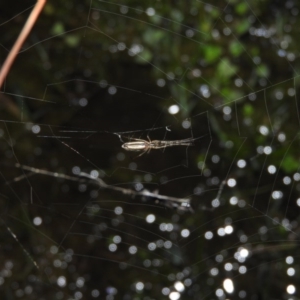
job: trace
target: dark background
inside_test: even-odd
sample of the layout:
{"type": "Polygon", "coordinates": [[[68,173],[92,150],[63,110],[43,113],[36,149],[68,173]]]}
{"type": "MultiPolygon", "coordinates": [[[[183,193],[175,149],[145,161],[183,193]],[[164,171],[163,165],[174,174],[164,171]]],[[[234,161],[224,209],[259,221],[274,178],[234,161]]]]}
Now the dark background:
{"type": "MultiPolygon", "coordinates": [[[[1,299],[175,299],[180,294],[180,299],[299,299],[299,178],[299,1],[142,1],[67,1],[48,2],[12,67],[0,95],[1,174],[0,289],[1,299]],[[172,202],[165,203],[104,188],[76,173],[76,167],[86,174],[96,169],[107,185],[135,190],[140,182],[148,191],[178,198],[190,198],[193,211],[171,209],[172,202]],[[127,152],[121,148],[122,142],[134,138],[147,139],[147,134],[151,140],[198,138],[193,147],[174,147],[163,150],[153,150],[139,157],[139,153],[127,152]],[[222,296],[223,281],[230,277],[234,284],[234,293],[222,296]],[[233,233],[220,236],[218,230],[228,225],[233,227],[233,233]],[[244,262],[237,257],[240,249],[248,249],[249,255],[244,262]],[[174,284],[179,281],[185,285],[185,290],[176,295],[174,284]],[[181,108],[177,115],[171,115],[167,109],[176,104],[181,108]],[[156,215],[155,223],[147,223],[145,219],[150,214],[156,215]],[[296,292],[291,295],[286,292],[289,285],[296,286],[296,292]],[[190,231],[190,237],[182,238],[181,232],[184,228],[190,231]],[[181,123],[186,120],[191,123],[191,128],[185,130],[181,123]],[[120,238],[116,252],[108,250],[120,238]],[[246,162],[246,168],[237,167],[239,159],[246,162]],[[237,184],[231,188],[226,182],[234,178],[237,184]],[[128,253],[132,245],[137,247],[136,255],[128,253]],[[268,166],[276,166],[276,173],[270,174],[268,166]],[[204,238],[207,232],[213,232],[212,240],[204,238]],[[167,241],[173,242],[170,248],[161,245],[167,241]],[[244,275],[239,271],[244,265],[248,269],[244,275]],[[288,275],[288,268],[294,268],[294,276],[288,275]],[[157,249],[150,251],[151,243],[156,243],[157,249]],[[217,197],[219,201],[219,207],[212,206],[217,197]],[[268,156],[264,153],[269,147],[273,150],[268,156]],[[36,218],[42,219],[42,224],[35,225],[36,218]],[[225,269],[226,263],[231,264],[232,270],[225,269]],[[162,229],[167,223],[171,231],[162,229]],[[66,281],[65,287],[59,284],[60,280],[66,281]],[[139,49],[139,53],[133,54],[130,50],[139,49]],[[35,125],[41,130],[34,134],[35,125]],[[139,291],[139,282],[145,286],[139,291]]],[[[7,2],[0,4],[0,58],[2,64],[36,2],[7,2]]]]}

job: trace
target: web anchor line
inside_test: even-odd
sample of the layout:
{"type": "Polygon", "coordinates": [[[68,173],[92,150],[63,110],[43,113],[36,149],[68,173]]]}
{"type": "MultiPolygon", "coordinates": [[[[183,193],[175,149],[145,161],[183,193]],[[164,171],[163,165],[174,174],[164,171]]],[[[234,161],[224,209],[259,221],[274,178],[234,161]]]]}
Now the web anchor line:
{"type": "MultiPolygon", "coordinates": [[[[155,202],[162,203],[166,206],[171,208],[175,208],[181,210],[188,211],[192,212],[193,210],[190,204],[190,198],[178,198],[170,196],[160,194],[155,192],[151,192],[145,189],[141,191],[136,191],[132,189],[124,188],[116,186],[109,185],[99,178],[93,177],[92,175],[82,172],[77,175],[89,179],[93,183],[97,183],[101,188],[116,191],[126,195],[130,195],[134,197],[140,197],[146,200],[154,200],[155,202]]],[[[80,181],[80,178],[73,176],[63,174],[35,168],[24,165],[19,164],[15,164],[16,167],[25,170],[29,171],[36,174],[40,174],[57,178],[61,178],[73,181],[80,181]]]]}

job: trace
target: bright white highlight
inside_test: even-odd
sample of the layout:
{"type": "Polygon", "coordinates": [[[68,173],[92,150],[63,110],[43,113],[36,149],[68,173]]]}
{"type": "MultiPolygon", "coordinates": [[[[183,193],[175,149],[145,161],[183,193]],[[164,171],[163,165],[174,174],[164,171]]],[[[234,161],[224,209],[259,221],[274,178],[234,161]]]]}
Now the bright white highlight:
{"type": "Polygon", "coordinates": [[[288,256],[287,258],[286,256],[286,263],[288,264],[292,264],[294,262],[294,258],[292,256],[288,256]]]}
{"type": "Polygon", "coordinates": [[[210,274],[213,276],[215,276],[219,274],[219,270],[217,268],[213,268],[210,270],[210,274]]]}
{"type": "Polygon", "coordinates": [[[162,231],[167,231],[171,232],[172,231],[174,227],[172,223],[166,223],[168,224],[164,223],[162,223],[159,225],[159,229],[162,231]]]}
{"type": "Polygon", "coordinates": [[[291,267],[292,268],[288,268],[287,271],[287,275],[290,276],[294,276],[295,274],[295,269],[291,267]]]}
{"type": "Polygon", "coordinates": [[[272,196],[273,199],[276,200],[281,199],[283,195],[284,194],[280,191],[273,191],[272,196]]]}
{"type": "Polygon", "coordinates": [[[226,234],[224,228],[219,228],[217,232],[219,236],[224,236],[226,234]]]}
{"type": "Polygon", "coordinates": [[[218,163],[220,160],[220,156],[216,155],[213,155],[211,159],[213,163],[218,163]]]}
{"type": "Polygon", "coordinates": [[[246,249],[244,248],[240,250],[240,256],[245,258],[249,255],[249,251],[246,249]]]}
{"type": "Polygon", "coordinates": [[[72,173],[76,175],[78,175],[79,174],[81,170],[80,167],[76,166],[75,165],[72,169],[72,173]]]}
{"type": "Polygon", "coordinates": [[[172,300],[176,300],[180,299],[180,294],[177,292],[171,292],[169,295],[169,299],[172,300]]]}
{"type": "Polygon", "coordinates": [[[234,288],[233,281],[230,279],[228,278],[223,281],[223,286],[226,292],[231,294],[232,293],[234,292],[234,288]]]}
{"type": "Polygon", "coordinates": [[[231,205],[236,205],[238,202],[238,198],[234,196],[232,197],[231,197],[229,201],[231,205]]]}
{"type": "Polygon", "coordinates": [[[142,291],[144,288],[144,283],[140,282],[137,282],[135,286],[136,290],[138,291],[142,291]]]}
{"type": "Polygon", "coordinates": [[[54,245],[50,247],[50,251],[52,254],[56,254],[58,251],[58,247],[54,245]]]}
{"type": "Polygon", "coordinates": [[[223,255],[219,254],[215,257],[216,262],[220,262],[219,263],[223,261],[224,258],[223,255]]]}
{"type": "Polygon", "coordinates": [[[279,133],[278,136],[278,141],[280,142],[284,142],[286,139],[286,135],[283,133],[279,133]]]}
{"type": "Polygon", "coordinates": [[[113,86],[110,86],[108,89],[108,93],[112,95],[116,94],[117,92],[117,88],[113,86]]]}
{"type": "Polygon", "coordinates": [[[214,208],[215,206],[215,208],[219,206],[220,206],[220,201],[217,199],[212,200],[212,203],[211,203],[214,208]]]}
{"type": "Polygon", "coordinates": [[[286,289],[288,294],[294,294],[296,291],[296,289],[294,285],[289,285],[289,287],[288,285],[286,289]]]}
{"type": "Polygon", "coordinates": [[[132,255],[137,253],[137,247],[133,245],[134,246],[130,246],[128,252],[129,250],[130,255],[131,253],[132,255]]]}
{"type": "Polygon", "coordinates": [[[168,108],[168,112],[173,115],[178,113],[180,109],[178,105],[172,105],[168,108]]]}
{"type": "Polygon", "coordinates": [[[155,15],[155,9],[151,7],[150,7],[146,9],[146,13],[148,16],[152,16],[155,15]]]}
{"type": "Polygon", "coordinates": [[[264,125],[259,127],[259,132],[263,135],[265,136],[269,134],[269,129],[265,126],[264,125]]]}
{"type": "Polygon", "coordinates": [[[231,225],[227,225],[224,230],[226,234],[231,234],[233,231],[233,227],[231,225]]]}
{"type": "Polygon", "coordinates": [[[223,113],[227,115],[231,114],[232,110],[229,106],[225,106],[223,109],[223,113]]]}
{"type": "Polygon", "coordinates": [[[245,160],[241,159],[239,161],[238,159],[237,166],[240,168],[244,168],[246,165],[247,164],[245,160]]]}
{"type": "Polygon", "coordinates": [[[231,263],[227,263],[224,265],[224,269],[227,271],[231,271],[233,269],[233,265],[231,263]]]}
{"type": "Polygon", "coordinates": [[[161,78],[157,80],[157,84],[160,88],[161,87],[165,86],[166,82],[163,78],[161,78]]]}
{"type": "Polygon", "coordinates": [[[65,287],[67,283],[66,278],[63,276],[61,276],[57,278],[57,285],[61,287],[65,287]]]}
{"type": "Polygon", "coordinates": [[[174,283],[174,285],[175,289],[179,292],[183,292],[185,289],[185,288],[182,282],[178,281],[174,283]]]}
{"type": "Polygon", "coordinates": [[[85,283],[85,279],[83,277],[79,277],[78,279],[77,277],[76,284],[76,285],[78,288],[82,288],[83,287],[85,283]]]}
{"type": "Polygon", "coordinates": [[[181,232],[181,236],[186,238],[187,237],[190,235],[190,231],[187,229],[183,229],[181,232]]]}
{"type": "Polygon", "coordinates": [[[232,178],[227,181],[227,185],[230,187],[234,187],[236,184],[237,183],[235,179],[232,178]]]}
{"type": "Polygon", "coordinates": [[[191,127],[191,122],[188,120],[184,120],[182,123],[182,127],[185,129],[187,129],[191,127]]]}
{"type": "Polygon", "coordinates": [[[93,289],[91,293],[92,297],[96,298],[99,297],[100,293],[99,290],[95,289],[94,290],[93,289]]]}
{"type": "Polygon", "coordinates": [[[202,94],[203,97],[208,98],[209,98],[211,94],[208,86],[204,84],[205,85],[201,85],[201,87],[199,89],[199,93],[202,94]]]}
{"type": "Polygon", "coordinates": [[[41,129],[39,125],[33,125],[31,129],[33,133],[37,134],[38,133],[39,133],[41,129]]]}
{"type": "Polygon", "coordinates": [[[88,100],[85,98],[81,98],[79,101],[79,105],[83,107],[84,107],[88,104],[88,100]]]}
{"type": "Polygon", "coordinates": [[[38,216],[39,217],[35,217],[33,220],[33,224],[36,226],[40,226],[42,223],[42,218],[38,216]]]}
{"type": "Polygon", "coordinates": [[[172,246],[172,242],[170,241],[166,241],[164,242],[164,246],[166,249],[170,249],[172,246]]]}
{"type": "Polygon", "coordinates": [[[99,176],[99,172],[97,170],[93,170],[90,172],[90,176],[93,178],[98,178],[99,176]]]}
{"type": "Polygon", "coordinates": [[[148,216],[147,214],[146,221],[148,223],[153,223],[154,222],[156,218],[155,215],[151,214],[149,214],[148,216]]]}
{"type": "Polygon", "coordinates": [[[272,152],[272,148],[269,146],[265,146],[267,147],[264,147],[263,151],[266,155],[270,155],[272,152]]]}
{"type": "Polygon", "coordinates": [[[300,179],[300,173],[296,173],[293,175],[293,179],[296,181],[299,181],[300,179]]]}
{"type": "Polygon", "coordinates": [[[204,236],[205,236],[206,239],[209,240],[213,238],[213,233],[211,231],[207,231],[204,236]]]}
{"type": "Polygon", "coordinates": [[[133,44],[130,48],[128,52],[128,53],[130,56],[134,56],[138,54],[143,51],[143,46],[137,44],[133,44]]]}
{"type": "Polygon", "coordinates": [[[271,174],[275,174],[277,169],[276,168],[274,165],[270,165],[269,167],[268,165],[268,172],[271,174]]]}
{"type": "Polygon", "coordinates": [[[192,282],[193,281],[189,278],[188,278],[184,280],[184,285],[188,287],[189,286],[191,286],[192,282]]]}
{"type": "Polygon", "coordinates": [[[215,295],[216,293],[216,296],[221,298],[222,297],[224,296],[224,292],[223,289],[217,289],[215,295]]]}
{"type": "Polygon", "coordinates": [[[116,244],[120,243],[122,240],[123,239],[119,236],[117,235],[113,237],[113,242],[116,244]]]}
{"type": "Polygon", "coordinates": [[[117,245],[113,243],[108,246],[110,247],[108,247],[111,252],[115,252],[117,249],[117,245]]]}
{"type": "Polygon", "coordinates": [[[152,242],[148,244],[148,248],[151,252],[152,251],[156,249],[156,244],[153,242],[152,242]]]}
{"type": "Polygon", "coordinates": [[[119,206],[115,207],[114,211],[116,215],[121,215],[123,212],[123,208],[119,206]]]}

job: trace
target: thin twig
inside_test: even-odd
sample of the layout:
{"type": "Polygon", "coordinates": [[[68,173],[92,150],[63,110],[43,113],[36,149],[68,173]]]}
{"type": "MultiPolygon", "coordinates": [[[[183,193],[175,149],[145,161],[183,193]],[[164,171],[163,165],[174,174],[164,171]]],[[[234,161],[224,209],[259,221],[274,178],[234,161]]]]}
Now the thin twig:
{"type": "Polygon", "coordinates": [[[21,32],[14,45],[6,59],[0,71],[0,88],[1,88],[6,77],[12,65],[12,64],[20,50],[23,44],[30,32],[44,6],[46,2],[46,0],[37,0],[37,2],[27,20],[21,32]]]}
{"type": "MultiPolygon", "coordinates": [[[[143,190],[138,192],[134,190],[120,187],[106,184],[102,179],[93,177],[89,174],[81,172],[82,173],[77,174],[82,177],[86,178],[90,180],[90,182],[95,183],[102,188],[112,190],[117,192],[121,192],[122,194],[149,199],[161,201],[167,206],[173,208],[177,208],[183,210],[193,211],[190,205],[190,198],[179,198],[158,194],[159,193],[150,192],[147,190],[143,190]]],[[[58,178],[62,178],[73,181],[80,181],[80,178],[73,176],[63,174],[49,171],[35,168],[19,164],[15,164],[16,167],[32,172],[32,173],[45,175],[58,178]]]]}

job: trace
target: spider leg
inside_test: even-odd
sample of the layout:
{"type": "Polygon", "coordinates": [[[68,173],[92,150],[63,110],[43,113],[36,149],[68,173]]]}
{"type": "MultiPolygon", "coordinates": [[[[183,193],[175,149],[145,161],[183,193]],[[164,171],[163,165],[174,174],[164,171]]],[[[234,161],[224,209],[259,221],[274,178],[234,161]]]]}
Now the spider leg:
{"type": "Polygon", "coordinates": [[[151,147],[150,147],[146,150],[148,154],[150,153],[151,149],[151,147]]]}
{"type": "Polygon", "coordinates": [[[144,154],[149,150],[147,149],[145,150],[140,154],[136,157],[138,157],[142,156],[144,154]]]}

